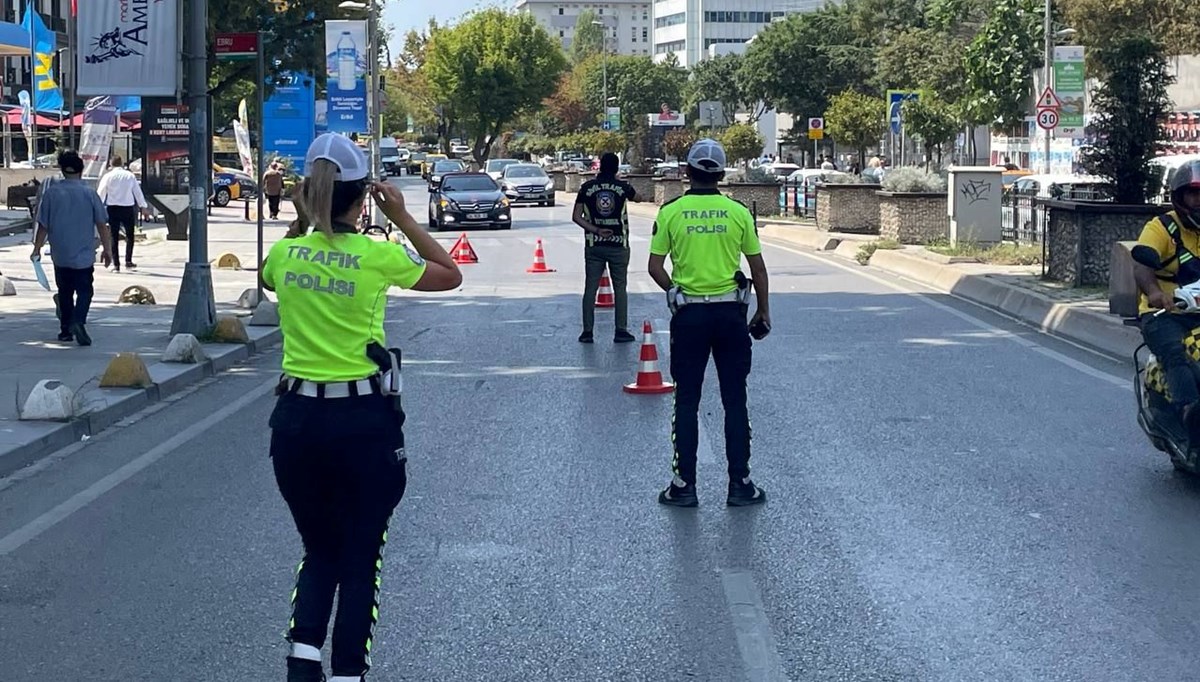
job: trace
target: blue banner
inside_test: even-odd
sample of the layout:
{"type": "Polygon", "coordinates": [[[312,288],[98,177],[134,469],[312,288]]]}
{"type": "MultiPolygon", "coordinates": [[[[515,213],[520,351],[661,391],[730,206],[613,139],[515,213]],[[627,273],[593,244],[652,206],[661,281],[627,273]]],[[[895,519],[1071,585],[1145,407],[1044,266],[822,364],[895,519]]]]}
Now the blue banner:
{"type": "Polygon", "coordinates": [[[289,159],[291,169],[300,174],[304,174],[304,160],[308,147],[314,138],[315,118],[314,80],[310,75],[301,73],[288,73],[281,75],[271,97],[264,102],[264,154],[269,158],[279,157],[289,159]]]}
{"type": "Polygon", "coordinates": [[[45,25],[40,14],[30,11],[33,4],[31,0],[27,5],[22,26],[35,37],[34,81],[36,85],[34,89],[34,108],[38,111],[61,112],[64,104],[61,91],[57,85],[52,67],[55,58],[56,40],[55,36],[45,25]]]}
{"type": "Polygon", "coordinates": [[[368,62],[366,21],[330,20],[325,22],[327,90],[327,131],[338,133],[368,133],[366,73],[368,62]]]}

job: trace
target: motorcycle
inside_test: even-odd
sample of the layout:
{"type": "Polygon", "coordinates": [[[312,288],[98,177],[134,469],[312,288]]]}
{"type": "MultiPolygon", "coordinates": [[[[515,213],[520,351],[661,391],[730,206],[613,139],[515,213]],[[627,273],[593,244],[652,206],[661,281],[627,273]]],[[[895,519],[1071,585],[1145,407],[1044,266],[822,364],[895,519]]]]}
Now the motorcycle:
{"type": "MultiPolygon", "coordinates": [[[[1135,368],[1134,388],[1138,406],[1138,423],[1156,449],[1167,454],[1176,470],[1200,476],[1200,438],[1193,444],[1178,409],[1172,404],[1163,369],[1144,342],[1135,349],[1133,356],[1135,368]]],[[[1200,314],[1200,282],[1177,288],[1174,294],[1172,309],[1181,314],[1200,314]]],[[[1189,357],[1193,363],[1200,363],[1200,330],[1196,330],[1185,343],[1189,357]]],[[[1154,316],[1169,313],[1168,308],[1155,312],[1154,316]]]]}

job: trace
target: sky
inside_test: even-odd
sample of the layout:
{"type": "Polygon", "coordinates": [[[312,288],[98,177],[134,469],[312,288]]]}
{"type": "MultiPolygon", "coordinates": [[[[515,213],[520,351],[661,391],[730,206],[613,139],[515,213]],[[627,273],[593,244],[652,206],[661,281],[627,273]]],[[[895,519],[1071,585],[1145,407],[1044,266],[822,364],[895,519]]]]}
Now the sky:
{"type": "Polygon", "coordinates": [[[389,45],[394,59],[401,52],[403,40],[408,31],[414,29],[422,31],[426,28],[430,17],[435,17],[440,24],[452,23],[471,10],[493,5],[509,9],[515,5],[515,0],[385,0],[382,20],[393,27],[392,39],[389,45]]]}

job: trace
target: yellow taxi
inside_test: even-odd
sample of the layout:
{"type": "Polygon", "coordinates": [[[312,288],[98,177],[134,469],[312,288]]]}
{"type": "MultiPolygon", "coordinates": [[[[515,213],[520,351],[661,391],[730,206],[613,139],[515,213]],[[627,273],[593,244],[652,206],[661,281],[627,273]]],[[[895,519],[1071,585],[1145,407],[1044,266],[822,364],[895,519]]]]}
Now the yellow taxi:
{"type": "Polygon", "coordinates": [[[433,166],[436,162],[447,160],[448,156],[444,154],[427,154],[422,166],[422,178],[428,180],[433,166]]]}

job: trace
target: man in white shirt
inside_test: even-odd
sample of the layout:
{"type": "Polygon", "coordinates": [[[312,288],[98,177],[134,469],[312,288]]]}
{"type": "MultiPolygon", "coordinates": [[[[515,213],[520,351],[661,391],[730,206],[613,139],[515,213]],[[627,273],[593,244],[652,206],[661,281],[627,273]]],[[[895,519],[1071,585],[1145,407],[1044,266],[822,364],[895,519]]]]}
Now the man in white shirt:
{"type": "Polygon", "coordinates": [[[134,232],[139,210],[144,216],[148,213],[147,204],[137,177],[124,167],[123,159],[115,155],[111,161],[112,169],[101,178],[97,192],[107,208],[111,238],[112,264],[106,263],[110,270],[120,272],[119,247],[120,236],[123,231],[126,239],[125,266],[130,270],[137,268],[133,260],[134,240],[134,232]]]}

